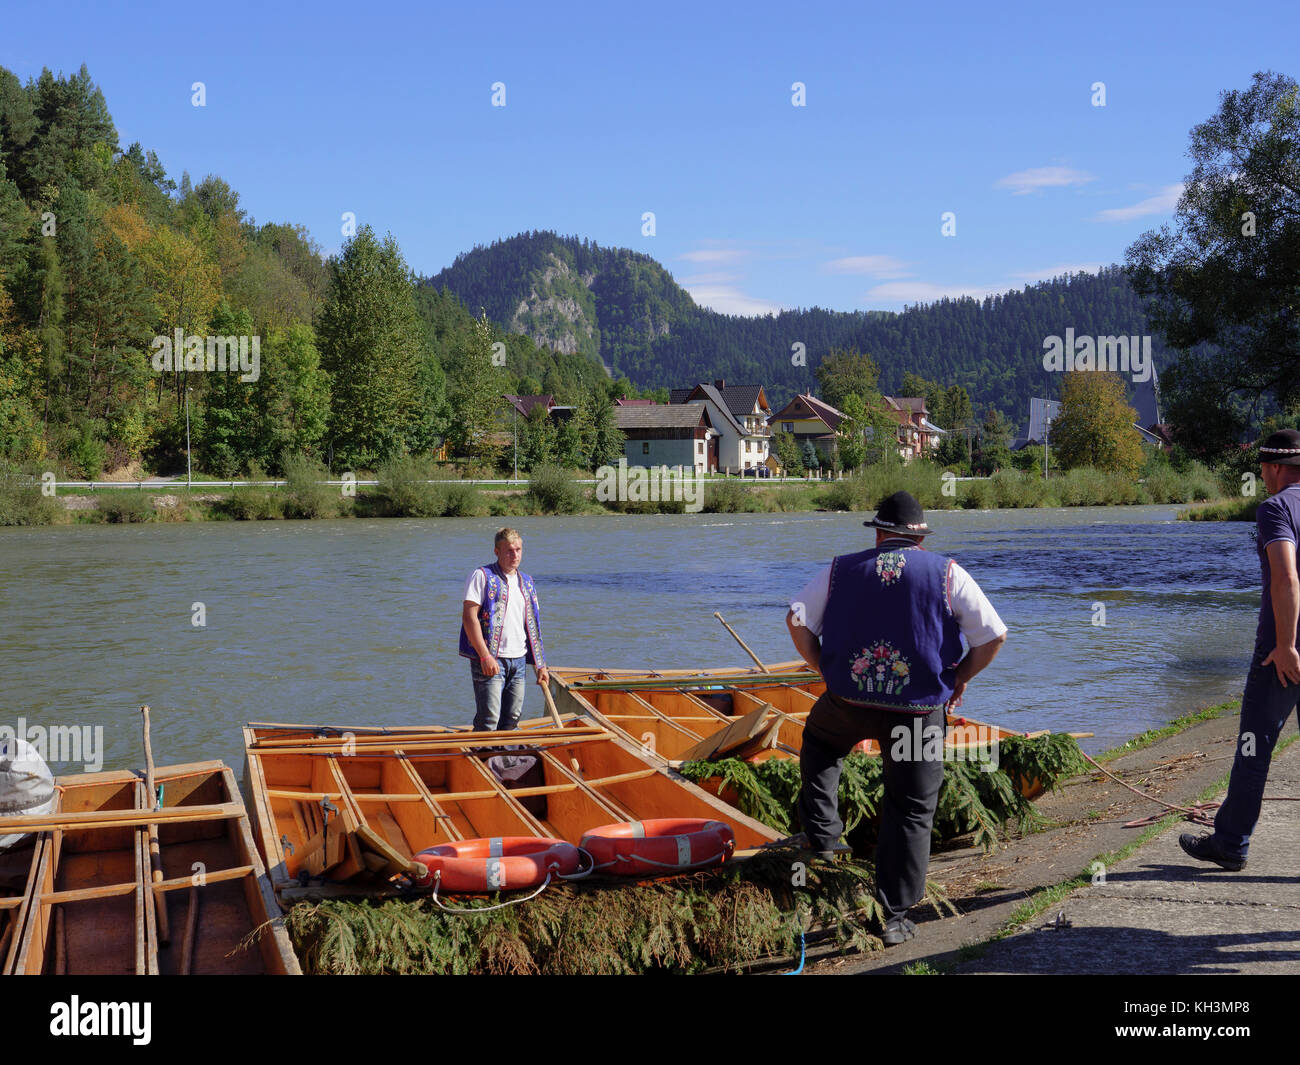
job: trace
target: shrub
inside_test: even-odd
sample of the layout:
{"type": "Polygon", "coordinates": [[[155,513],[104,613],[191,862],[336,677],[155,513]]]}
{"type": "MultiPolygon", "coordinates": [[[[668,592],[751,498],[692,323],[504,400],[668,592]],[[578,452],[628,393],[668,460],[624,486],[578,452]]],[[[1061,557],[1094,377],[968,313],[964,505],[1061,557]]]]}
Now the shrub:
{"type": "Polygon", "coordinates": [[[582,493],[572,480],[568,471],[560,467],[548,464],[540,466],[531,473],[527,494],[531,503],[544,513],[573,513],[582,506],[582,493]]]}
{"type": "Polygon", "coordinates": [[[449,476],[431,460],[407,456],[391,460],[379,468],[378,475],[378,508],[384,515],[401,517],[477,516],[487,511],[481,494],[474,485],[449,476]]]}
{"type": "Polygon", "coordinates": [[[139,491],[123,491],[104,494],[97,497],[97,509],[103,520],[110,523],[137,523],[150,521],[154,516],[154,508],[148,496],[139,491]]]}
{"type": "Polygon", "coordinates": [[[53,524],[65,519],[66,512],[57,500],[42,494],[38,474],[15,470],[0,470],[0,526],[26,526],[53,524]]]}
{"type": "Polygon", "coordinates": [[[728,480],[718,480],[705,483],[704,492],[703,511],[707,513],[740,513],[755,512],[760,509],[758,501],[751,490],[738,481],[728,480]]]}
{"type": "Polygon", "coordinates": [[[287,485],[283,490],[284,496],[283,508],[286,518],[330,518],[338,516],[344,504],[341,489],[320,482],[328,480],[328,472],[320,462],[302,455],[286,455],[283,461],[284,475],[287,485]]]}

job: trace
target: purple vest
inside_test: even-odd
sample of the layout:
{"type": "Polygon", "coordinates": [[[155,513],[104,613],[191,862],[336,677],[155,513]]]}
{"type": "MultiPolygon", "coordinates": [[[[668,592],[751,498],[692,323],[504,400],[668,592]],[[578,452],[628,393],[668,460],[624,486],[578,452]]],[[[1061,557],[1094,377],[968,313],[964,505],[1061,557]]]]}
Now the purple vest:
{"type": "Polygon", "coordinates": [[[951,560],[916,547],[893,544],[833,559],[829,595],[823,619],[821,666],[829,690],[847,702],[923,714],[947,703],[954,691],[955,667],[963,652],[960,630],[952,612],[950,594],[951,560]]]}
{"type": "MultiPolygon", "coordinates": [[[[495,562],[483,566],[485,585],[483,600],[479,607],[478,618],[486,645],[493,657],[497,657],[503,635],[509,586],[508,580],[495,562]]],[[[524,595],[524,620],[526,636],[526,662],[536,665],[546,665],[540,633],[539,611],[535,588],[532,579],[521,571],[516,571],[524,595]]],[[[472,659],[479,657],[470,642],[462,624],[459,641],[459,654],[472,659]]]]}

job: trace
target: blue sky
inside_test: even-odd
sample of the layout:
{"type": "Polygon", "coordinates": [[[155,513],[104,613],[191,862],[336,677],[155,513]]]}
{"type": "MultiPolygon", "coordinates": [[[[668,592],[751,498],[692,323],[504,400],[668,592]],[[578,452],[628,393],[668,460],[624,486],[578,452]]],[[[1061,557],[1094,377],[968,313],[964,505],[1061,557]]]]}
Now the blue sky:
{"type": "Polygon", "coordinates": [[[1291,3],[971,4],[674,3],[640,7],[587,4],[79,5],[20,1],[7,4],[0,63],[26,80],[44,66],[70,73],[84,62],[105,94],[124,147],[135,140],[157,151],[170,176],[218,174],[232,185],[255,220],[304,223],[325,250],[340,247],[343,212],[396,236],[413,270],[432,275],[470,247],[530,229],[551,229],[645,252],[660,261],[701,303],[727,313],[753,314],[793,307],[894,310],[941,296],[1005,291],[1057,273],[1117,262],[1137,235],[1169,220],[1186,173],[1189,129],[1214,114],[1221,91],[1246,88],[1257,69],[1299,75],[1300,8],[1291,3]],[[943,212],[956,214],[956,236],[941,235],[943,212]],[[194,82],[205,83],[206,106],[191,105],[194,82]],[[1105,107],[1092,105],[1096,81],[1105,85],[1105,107]],[[643,235],[643,213],[654,212],[655,235],[643,235]],[[491,104],[497,82],[505,85],[505,107],[491,104]],[[793,106],[795,82],[805,85],[805,106],[793,106]]]}

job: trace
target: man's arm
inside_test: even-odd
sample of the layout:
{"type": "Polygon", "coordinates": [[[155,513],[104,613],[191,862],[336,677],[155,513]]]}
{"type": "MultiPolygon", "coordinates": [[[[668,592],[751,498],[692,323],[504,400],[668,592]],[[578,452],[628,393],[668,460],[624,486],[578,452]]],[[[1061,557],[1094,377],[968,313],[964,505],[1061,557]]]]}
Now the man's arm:
{"type": "Polygon", "coordinates": [[[964,692],[970,680],[991,663],[1006,642],[1006,632],[999,636],[970,650],[958,665],[956,672],[956,681],[953,694],[947,705],[950,708],[960,706],[964,692]]]}
{"type": "Polygon", "coordinates": [[[820,674],[820,656],[821,648],[819,639],[796,615],[792,608],[787,614],[786,621],[793,643],[803,660],[815,671],[820,674]]]}
{"type": "Polygon", "coordinates": [[[462,617],[464,630],[471,646],[478,655],[482,671],[486,677],[495,676],[499,669],[495,658],[491,655],[484,639],[478,619],[480,604],[470,600],[464,600],[462,617]]]}
{"type": "Polygon", "coordinates": [[[1300,683],[1300,656],[1295,647],[1297,627],[1300,622],[1300,579],[1297,575],[1296,560],[1296,544],[1289,540],[1279,539],[1268,544],[1266,549],[1270,572],[1270,588],[1276,635],[1276,646],[1262,664],[1273,664],[1280,682],[1284,688],[1289,682],[1300,683]]]}

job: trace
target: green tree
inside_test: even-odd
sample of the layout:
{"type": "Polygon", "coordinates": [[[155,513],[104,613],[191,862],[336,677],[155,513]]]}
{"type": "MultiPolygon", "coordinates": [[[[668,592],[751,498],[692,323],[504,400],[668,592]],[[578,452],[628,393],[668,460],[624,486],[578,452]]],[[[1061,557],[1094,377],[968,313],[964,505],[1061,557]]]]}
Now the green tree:
{"type": "Polygon", "coordinates": [[[297,321],[285,329],[269,333],[261,347],[260,378],[252,385],[252,402],[257,418],[255,453],[251,456],[265,468],[277,473],[282,472],[285,454],[320,458],[330,410],[330,379],[320,364],[320,358],[310,326],[297,321]]]}
{"type": "Polygon", "coordinates": [[[805,440],[802,446],[801,452],[802,464],[807,471],[814,471],[819,470],[822,464],[822,457],[814,445],[811,440],[805,440]]]}
{"type": "Polygon", "coordinates": [[[519,442],[519,458],[521,470],[533,470],[542,466],[555,463],[557,455],[557,432],[555,424],[545,407],[539,404],[530,409],[527,419],[519,423],[517,427],[519,442]]]}
{"type": "Polygon", "coordinates": [[[879,397],[879,367],[870,355],[860,353],[855,349],[846,351],[837,349],[826,356],[817,368],[816,375],[824,401],[841,410],[849,394],[857,394],[869,408],[879,397]]]}
{"type": "Polygon", "coordinates": [[[979,443],[974,455],[973,470],[983,476],[1011,466],[1011,454],[1009,446],[1011,435],[1011,427],[1000,410],[990,406],[986,411],[980,427],[979,443]]]}
{"type": "Polygon", "coordinates": [[[801,476],[805,471],[799,445],[792,433],[780,431],[773,434],[772,446],[787,475],[794,476],[801,476]]]}
{"type": "Polygon", "coordinates": [[[1116,374],[1088,371],[1066,373],[1061,392],[1061,410],[1050,431],[1050,443],[1053,455],[1066,469],[1084,465],[1135,476],[1144,459],[1139,436],[1134,427],[1137,414],[1127,402],[1123,380],[1116,374]]]}
{"type": "Polygon", "coordinates": [[[1222,93],[1217,114],[1191,130],[1189,154],[1195,162],[1176,209],[1174,226],[1146,233],[1127,250],[1127,270],[1135,291],[1145,299],[1150,320],[1179,355],[1160,381],[1178,441],[1204,456],[1223,454],[1259,424],[1259,415],[1273,405],[1284,408],[1300,400],[1300,376],[1293,371],[1300,358],[1300,153],[1300,87],[1294,79],[1269,72],[1255,74],[1250,89],[1222,93]]]}
{"type": "Polygon", "coordinates": [[[455,452],[488,466],[495,464],[501,452],[501,411],[504,393],[502,375],[493,362],[495,336],[485,315],[473,323],[471,332],[458,351],[452,353],[447,370],[447,393],[449,412],[447,436],[455,452]]]}
{"type": "Polygon", "coordinates": [[[318,332],[321,360],[332,381],[328,439],[333,448],[334,468],[370,468],[409,449],[423,421],[421,365],[426,353],[423,334],[416,312],[410,271],[391,233],[380,243],[370,227],[364,225],[330,264],[330,281],[318,332]]]}
{"type": "Polygon", "coordinates": [[[865,405],[861,397],[855,394],[849,394],[844,400],[844,405],[841,409],[845,416],[843,420],[837,428],[837,451],[840,464],[847,470],[854,470],[863,463],[866,453],[864,431],[869,421],[865,405]]]}

